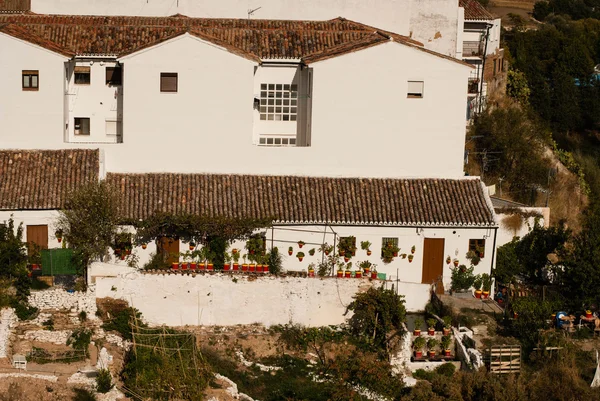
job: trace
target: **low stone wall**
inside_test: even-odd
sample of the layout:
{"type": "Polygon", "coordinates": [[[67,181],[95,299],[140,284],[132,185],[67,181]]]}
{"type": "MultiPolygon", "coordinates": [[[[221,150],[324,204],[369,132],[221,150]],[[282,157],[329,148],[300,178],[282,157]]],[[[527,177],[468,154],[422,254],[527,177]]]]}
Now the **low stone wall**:
{"type": "Polygon", "coordinates": [[[66,309],[75,312],[85,311],[88,319],[95,319],[96,307],[96,299],[94,290],[94,286],[90,286],[87,292],[74,292],[70,293],[65,290],[57,288],[32,292],[28,300],[30,305],[39,308],[40,310],[55,309],[66,309]]]}
{"type": "Polygon", "coordinates": [[[8,356],[8,349],[10,344],[9,342],[12,329],[18,321],[18,319],[13,308],[5,308],[0,311],[0,358],[4,358],[8,356]]]}

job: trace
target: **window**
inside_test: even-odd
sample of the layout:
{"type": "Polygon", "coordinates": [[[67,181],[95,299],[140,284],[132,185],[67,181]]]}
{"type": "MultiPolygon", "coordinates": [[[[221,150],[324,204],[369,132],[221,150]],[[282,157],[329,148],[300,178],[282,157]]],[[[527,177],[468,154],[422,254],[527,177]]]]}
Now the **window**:
{"type": "Polygon", "coordinates": [[[287,145],[295,146],[296,144],[296,138],[278,137],[262,137],[258,140],[260,145],[273,146],[289,146],[287,145]]]}
{"type": "Polygon", "coordinates": [[[381,256],[383,259],[384,255],[384,249],[388,247],[389,246],[396,249],[398,248],[399,240],[397,237],[383,237],[382,239],[381,256]]]}
{"type": "Polygon", "coordinates": [[[160,73],[160,92],[178,92],[178,73],[160,73]]]}
{"type": "Polygon", "coordinates": [[[105,120],[105,134],[108,136],[121,136],[122,134],[122,122],[119,120],[105,120]]]}
{"type": "Polygon", "coordinates": [[[74,134],[77,135],[90,135],[90,118],[76,118],[78,117],[74,118],[74,134]]]}
{"type": "Polygon", "coordinates": [[[469,242],[469,251],[472,251],[476,253],[480,258],[484,258],[485,248],[485,239],[470,239],[469,242]]]}
{"type": "Polygon", "coordinates": [[[122,68],[120,67],[106,67],[106,85],[121,85],[122,83],[122,68]]]}
{"type": "Polygon", "coordinates": [[[295,84],[270,84],[262,83],[261,85],[259,113],[260,111],[260,120],[271,121],[297,121],[298,99],[298,86],[295,84]]]}
{"type": "Polygon", "coordinates": [[[91,71],[90,67],[80,66],[76,66],[74,70],[74,83],[78,85],[89,85],[91,81],[91,71]]]}
{"type": "Polygon", "coordinates": [[[423,92],[424,82],[422,81],[408,81],[408,85],[407,96],[409,98],[422,98],[423,96],[423,92]]]}
{"type": "Polygon", "coordinates": [[[37,91],[39,88],[39,70],[22,70],[22,89],[25,91],[37,91]]]}

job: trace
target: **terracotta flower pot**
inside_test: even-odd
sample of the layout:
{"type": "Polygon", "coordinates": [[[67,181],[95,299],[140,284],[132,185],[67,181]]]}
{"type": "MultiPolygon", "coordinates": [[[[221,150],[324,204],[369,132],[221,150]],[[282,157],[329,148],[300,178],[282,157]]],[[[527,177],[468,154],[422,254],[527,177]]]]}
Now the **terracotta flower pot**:
{"type": "Polygon", "coordinates": [[[195,262],[191,262],[189,267],[190,267],[191,270],[196,270],[197,268],[197,263],[195,262]]]}
{"type": "Polygon", "coordinates": [[[413,336],[417,336],[417,337],[421,335],[421,330],[419,329],[415,329],[413,332],[413,336]]]}
{"type": "Polygon", "coordinates": [[[488,299],[490,294],[490,292],[488,291],[482,291],[482,298],[484,299],[488,299]]]}
{"type": "Polygon", "coordinates": [[[57,240],[60,244],[62,242],[62,238],[57,238],[57,240]]]}
{"type": "Polygon", "coordinates": [[[365,276],[368,276],[370,272],[370,268],[369,267],[365,267],[367,268],[364,268],[364,272],[365,276]]]}
{"type": "Polygon", "coordinates": [[[328,256],[330,252],[327,250],[323,252],[326,254],[324,255],[328,256]]]}
{"type": "Polygon", "coordinates": [[[367,252],[367,256],[371,256],[372,252],[373,251],[368,250],[367,252]]]}
{"type": "Polygon", "coordinates": [[[301,263],[303,261],[303,257],[298,257],[298,259],[301,263]]]}
{"type": "Polygon", "coordinates": [[[459,264],[459,260],[458,262],[457,260],[452,263],[455,265],[453,266],[458,267],[459,264]]]}
{"type": "Polygon", "coordinates": [[[338,270],[337,273],[337,277],[339,278],[343,278],[344,274],[344,271],[342,270],[338,270]]]}
{"type": "Polygon", "coordinates": [[[347,262],[349,261],[349,258],[348,257],[344,257],[344,261],[347,262]]]}
{"type": "Polygon", "coordinates": [[[372,271],[371,274],[371,279],[378,279],[378,275],[376,271],[372,271]]]}
{"type": "Polygon", "coordinates": [[[256,265],[254,264],[250,264],[249,267],[249,271],[251,272],[255,272],[256,268],[256,265]]]}
{"type": "Polygon", "coordinates": [[[208,263],[207,268],[208,271],[214,271],[214,267],[213,263],[208,263]]]}
{"type": "Polygon", "coordinates": [[[593,316],[592,312],[588,310],[585,312],[585,316],[587,319],[591,319],[593,316]]]}
{"type": "Polygon", "coordinates": [[[358,271],[356,271],[355,274],[355,278],[362,278],[362,272],[358,271]]]}
{"type": "Polygon", "coordinates": [[[247,264],[242,264],[242,270],[243,272],[247,272],[249,268],[249,265],[247,264]]]}
{"type": "Polygon", "coordinates": [[[147,248],[147,244],[143,244],[141,245],[142,249],[146,250],[145,249],[147,248]]]}
{"type": "Polygon", "coordinates": [[[351,278],[351,272],[350,270],[346,270],[345,273],[345,278],[351,278]]]}
{"type": "Polygon", "coordinates": [[[444,349],[444,356],[449,357],[451,356],[451,351],[450,349],[446,349],[445,351],[444,349]]]}
{"type": "Polygon", "coordinates": [[[415,351],[415,358],[417,358],[418,359],[423,357],[423,352],[421,351],[415,351]]]}
{"type": "Polygon", "coordinates": [[[223,269],[225,271],[229,271],[231,268],[230,264],[226,264],[228,263],[224,264],[223,269]]]}
{"type": "Polygon", "coordinates": [[[181,269],[184,270],[188,270],[188,264],[187,262],[183,262],[181,265],[181,269]]]}
{"type": "Polygon", "coordinates": [[[428,351],[428,357],[431,358],[435,358],[436,352],[434,351],[428,351]]]}
{"type": "Polygon", "coordinates": [[[263,265],[263,273],[269,273],[269,266],[270,265],[267,264],[263,265]]]}
{"type": "Polygon", "coordinates": [[[256,267],[256,272],[263,272],[263,266],[262,264],[258,264],[256,267]]]}
{"type": "Polygon", "coordinates": [[[435,334],[435,328],[430,328],[432,327],[428,328],[428,335],[430,336],[434,336],[435,334]]]}
{"type": "Polygon", "coordinates": [[[288,251],[288,255],[289,253],[290,257],[293,253],[293,251],[288,251]]]}
{"type": "Polygon", "coordinates": [[[308,272],[308,276],[311,277],[315,277],[315,273],[314,269],[309,269],[308,272]]]}
{"type": "Polygon", "coordinates": [[[449,335],[451,330],[448,328],[444,327],[443,330],[443,335],[445,336],[449,335]]]}
{"type": "Polygon", "coordinates": [[[299,248],[302,248],[304,245],[304,243],[298,243],[299,248]]]}
{"type": "Polygon", "coordinates": [[[234,263],[233,266],[233,271],[239,271],[239,265],[238,263],[234,263]]]}
{"type": "Polygon", "coordinates": [[[476,290],[475,292],[475,296],[478,300],[479,299],[482,297],[482,291],[480,290],[476,290]]]}
{"type": "Polygon", "coordinates": [[[175,270],[179,269],[179,263],[177,262],[172,262],[172,269],[175,270]]]}
{"type": "Polygon", "coordinates": [[[202,262],[198,264],[198,269],[203,271],[206,270],[206,266],[204,262],[202,262]]]}
{"type": "Polygon", "coordinates": [[[120,257],[121,260],[124,260],[126,256],[127,255],[121,254],[120,257]]]}

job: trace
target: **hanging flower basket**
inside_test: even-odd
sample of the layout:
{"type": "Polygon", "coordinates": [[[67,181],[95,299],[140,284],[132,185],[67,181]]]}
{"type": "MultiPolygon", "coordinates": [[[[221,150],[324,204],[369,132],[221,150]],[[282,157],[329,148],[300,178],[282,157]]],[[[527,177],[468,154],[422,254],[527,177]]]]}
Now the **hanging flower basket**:
{"type": "Polygon", "coordinates": [[[146,245],[145,243],[141,245],[142,249],[145,249],[143,250],[147,249],[147,243],[146,245]]]}
{"type": "Polygon", "coordinates": [[[191,242],[189,244],[189,250],[191,251],[195,249],[196,245],[195,243],[191,242]]]}
{"type": "Polygon", "coordinates": [[[450,256],[447,256],[446,260],[446,264],[450,264],[452,261],[450,256]]]}
{"type": "Polygon", "coordinates": [[[409,264],[410,263],[412,263],[414,256],[413,254],[409,254],[408,257],[409,264]]]}
{"type": "Polygon", "coordinates": [[[458,267],[459,265],[459,261],[458,259],[454,259],[453,261],[454,267],[458,267]]]}
{"type": "Polygon", "coordinates": [[[298,241],[297,243],[300,249],[301,248],[305,245],[305,242],[301,241],[298,241]]]}

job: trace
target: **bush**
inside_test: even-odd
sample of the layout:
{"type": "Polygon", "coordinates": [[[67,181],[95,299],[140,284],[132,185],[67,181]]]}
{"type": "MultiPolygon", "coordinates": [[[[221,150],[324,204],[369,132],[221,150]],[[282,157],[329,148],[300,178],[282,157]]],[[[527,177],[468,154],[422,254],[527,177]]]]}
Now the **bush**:
{"type": "Polygon", "coordinates": [[[474,267],[470,266],[468,269],[465,265],[461,265],[455,268],[451,268],[452,271],[451,276],[451,291],[457,291],[468,290],[473,285],[475,280],[475,276],[473,275],[474,267]]]}
{"type": "Polygon", "coordinates": [[[13,298],[10,306],[15,309],[15,312],[18,318],[22,321],[29,320],[37,316],[38,308],[27,305],[13,298]]]}
{"type": "Polygon", "coordinates": [[[269,256],[269,272],[272,274],[277,274],[281,273],[282,267],[282,258],[277,247],[275,247],[270,251],[269,256]]]}
{"type": "Polygon", "coordinates": [[[87,315],[86,311],[81,311],[78,316],[80,321],[83,322],[85,322],[87,319],[87,315]]]}
{"type": "Polygon", "coordinates": [[[138,321],[138,326],[145,326],[141,320],[141,313],[137,309],[129,307],[125,307],[125,309],[109,312],[110,316],[110,320],[106,322],[102,325],[102,328],[107,331],[116,331],[125,339],[132,340],[132,333],[131,320],[135,317],[138,321]]]}
{"type": "Polygon", "coordinates": [[[98,371],[98,375],[96,379],[96,388],[99,393],[106,393],[110,391],[113,387],[111,372],[107,369],[102,369],[98,371]]]}
{"type": "Polygon", "coordinates": [[[74,349],[87,351],[91,341],[92,333],[89,329],[81,329],[81,328],[74,331],[68,339],[67,341],[67,345],[71,345],[74,349]]]}
{"type": "Polygon", "coordinates": [[[96,401],[97,399],[95,395],[90,391],[86,389],[80,388],[76,388],[72,390],[75,394],[75,395],[72,400],[75,401],[96,401]]]}

